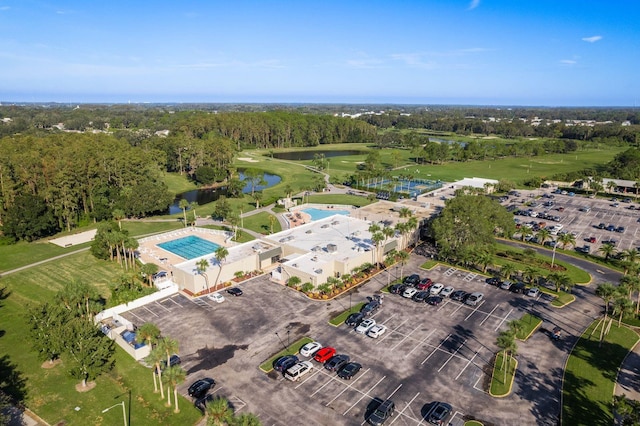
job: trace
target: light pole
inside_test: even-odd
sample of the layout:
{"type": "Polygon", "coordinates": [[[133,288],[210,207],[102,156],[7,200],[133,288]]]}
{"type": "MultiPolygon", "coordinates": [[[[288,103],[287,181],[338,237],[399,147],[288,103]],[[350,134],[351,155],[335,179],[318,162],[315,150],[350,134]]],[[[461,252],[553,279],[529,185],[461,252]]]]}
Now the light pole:
{"type": "Polygon", "coordinates": [[[110,407],[103,410],[102,409],[102,413],[105,413],[110,410],[116,407],[122,405],[123,417],[124,426],[127,426],[127,420],[126,413],[125,402],[123,401],[121,401],[121,403],[116,404],[110,407]]]}
{"type": "Polygon", "coordinates": [[[275,332],[275,336],[276,335],[283,346],[286,352],[288,352],[288,348],[284,343],[282,339],[280,337],[278,333],[279,332],[275,332]]]}

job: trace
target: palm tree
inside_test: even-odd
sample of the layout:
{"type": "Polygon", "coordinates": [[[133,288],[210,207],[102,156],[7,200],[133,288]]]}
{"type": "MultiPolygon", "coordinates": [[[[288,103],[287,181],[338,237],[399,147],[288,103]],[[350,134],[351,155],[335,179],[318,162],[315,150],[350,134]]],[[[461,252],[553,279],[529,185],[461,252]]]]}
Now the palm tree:
{"type": "Polygon", "coordinates": [[[521,226],[520,230],[521,238],[522,241],[525,241],[526,237],[533,235],[533,229],[527,226],[521,226]]]}
{"type": "Polygon", "coordinates": [[[547,281],[553,282],[557,293],[558,292],[559,292],[562,287],[565,286],[569,285],[571,282],[570,278],[566,274],[555,272],[551,273],[546,276],[547,281]]]}
{"type": "Polygon", "coordinates": [[[164,349],[159,345],[152,349],[149,355],[145,358],[145,362],[156,367],[153,375],[154,383],[154,393],[158,393],[158,387],[156,383],[156,375],[158,378],[159,386],[161,395],[161,399],[164,399],[164,393],[162,380],[162,376],[161,363],[165,356],[164,349]]]}
{"type": "Polygon", "coordinates": [[[521,320],[512,320],[507,323],[509,329],[513,334],[516,338],[518,334],[524,330],[524,325],[521,320]]]}
{"type": "Polygon", "coordinates": [[[371,239],[374,244],[375,248],[373,252],[373,262],[374,264],[378,264],[378,260],[379,256],[380,246],[382,242],[385,238],[382,232],[375,232],[371,237],[371,239]]]}
{"type": "Polygon", "coordinates": [[[602,298],[605,303],[604,316],[604,320],[603,325],[600,336],[600,342],[602,342],[604,331],[605,326],[609,310],[609,303],[613,300],[616,290],[614,286],[610,283],[603,283],[598,286],[595,291],[595,294],[601,298],[602,298]]]}
{"type": "Polygon", "coordinates": [[[558,236],[557,240],[562,246],[562,250],[566,249],[566,246],[569,245],[575,247],[576,240],[574,235],[570,233],[565,233],[558,236]]]}
{"type": "Polygon", "coordinates": [[[216,261],[218,262],[219,267],[218,272],[214,286],[214,288],[217,288],[218,282],[221,272],[222,268],[222,264],[225,260],[229,254],[228,250],[224,247],[221,246],[216,249],[215,254],[216,261]]]}
{"type": "Polygon", "coordinates": [[[174,409],[174,413],[179,413],[180,411],[178,403],[178,397],[177,386],[185,380],[186,376],[186,372],[180,365],[176,365],[170,367],[166,369],[164,375],[165,379],[169,386],[173,386],[174,396],[174,403],[175,407],[174,409]]]}
{"type": "Polygon", "coordinates": [[[152,282],[153,276],[157,273],[159,269],[158,265],[157,265],[153,263],[144,263],[141,268],[141,272],[144,276],[148,280],[149,286],[152,286],[152,282]]]}
{"type": "Polygon", "coordinates": [[[207,294],[209,291],[209,287],[208,276],[206,273],[207,268],[210,266],[209,262],[204,258],[203,258],[196,262],[196,266],[197,272],[205,278],[205,282],[207,291],[207,294]]]}
{"type": "Polygon", "coordinates": [[[166,355],[167,360],[166,365],[170,367],[170,359],[171,355],[176,354],[179,349],[179,345],[177,341],[173,339],[167,337],[163,337],[163,338],[159,340],[158,345],[163,350],[166,355]]]}
{"type": "Polygon", "coordinates": [[[112,215],[113,219],[117,221],[119,226],[120,231],[122,231],[121,221],[125,218],[126,218],[126,216],[125,212],[121,209],[114,209],[112,213],[112,215]]]}
{"type": "Polygon", "coordinates": [[[514,334],[510,331],[502,331],[498,336],[496,342],[496,346],[503,351],[502,363],[502,367],[504,371],[504,381],[506,381],[506,369],[505,364],[507,360],[507,356],[508,348],[512,347],[514,340],[514,334]]]}
{"type": "Polygon", "coordinates": [[[506,263],[501,267],[500,271],[500,275],[505,279],[510,279],[511,277],[515,272],[517,268],[516,267],[513,263],[506,263]]]}
{"type": "Polygon", "coordinates": [[[631,248],[622,252],[622,258],[627,261],[633,264],[634,263],[640,259],[640,252],[635,248],[631,248]]]}
{"type": "Polygon", "coordinates": [[[633,311],[633,303],[624,295],[620,295],[615,298],[613,305],[613,315],[619,315],[618,320],[618,327],[620,327],[623,316],[628,314],[633,311]]]}
{"type": "Polygon", "coordinates": [[[538,240],[539,244],[544,245],[544,242],[548,240],[552,236],[551,231],[545,228],[542,229],[541,229],[537,232],[536,236],[538,240]]]}
{"type": "Polygon", "coordinates": [[[614,181],[610,180],[609,180],[606,185],[606,186],[609,191],[609,193],[613,193],[613,191],[617,186],[617,185],[614,181]]]}
{"type": "Polygon", "coordinates": [[[526,266],[523,272],[523,276],[529,284],[533,284],[537,282],[537,280],[540,276],[541,275],[539,269],[530,265],[526,266]]]}
{"type": "Polygon", "coordinates": [[[149,347],[152,348],[155,341],[156,342],[160,335],[160,330],[157,325],[151,322],[146,322],[139,327],[136,332],[137,336],[144,341],[146,341],[149,347]]]}
{"type": "Polygon", "coordinates": [[[398,259],[400,263],[401,267],[401,271],[400,275],[402,278],[403,274],[403,269],[404,267],[408,262],[410,258],[410,254],[403,250],[402,250],[398,252],[398,259]]]}
{"type": "Polygon", "coordinates": [[[490,264],[491,265],[492,263],[494,258],[493,254],[490,253],[486,251],[483,251],[477,254],[477,261],[482,267],[482,272],[485,274],[490,264]]]}
{"type": "Polygon", "coordinates": [[[605,243],[600,247],[598,251],[605,255],[605,260],[607,260],[616,253],[615,245],[611,243],[605,243]]]}
{"type": "Polygon", "coordinates": [[[185,227],[187,226],[187,222],[186,211],[189,206],[189,201],[183,198],[179,202],[179,208],[183,210],[184,225],[185,227]]]}
{"type": "Polygon", "coordinates": [[[301,280],[300,278],[296,276],[293,276],[288,279],[287,284],[290,287],[297,289],[301,282],[301,280]]]}
{"type": "Polygon", "coordinates": [[[234,418],[233,422],[233,426],[261,426],[261,422],[258,417],[254,414],[250,413],[242,413],[234,418]]]}
{"type": "Polygon", "coordinates": [[[233,414],[230,408],[228,400],[224,398],[218,397],[209,402],[206,406],[207,426],[224,426],[232,421],[233,414]]]}

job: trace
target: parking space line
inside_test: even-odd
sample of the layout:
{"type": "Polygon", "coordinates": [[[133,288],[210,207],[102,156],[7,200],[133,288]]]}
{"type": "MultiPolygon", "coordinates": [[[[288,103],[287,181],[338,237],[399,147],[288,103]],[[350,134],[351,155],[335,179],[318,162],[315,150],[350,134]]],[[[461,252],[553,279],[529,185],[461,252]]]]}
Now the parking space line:
{"type": "Polygon", "coordinates": [[[294,389],[297,389],[313,378],[314,376],[318,374],[320,370],[318,368],[314,367],[313,366],[313,370],[314,370],[310,376],[305,380],[296,386],[295,387],[294,389]]]}
{"type": "Polygon", "coordinates": [[[184,306],[183,305],[175,301],[173,297],[170,298],[165,300],[168,300],[174,303],[180,307],[184,306]]]}
{"type": "Polygon", "coordinates": [[[392,315],[383,322],[380,324],[385,324],[394,317],[397,315],[395,314],[392,315]]]}
{"type": "Polygon", "coordinates": [[[480,304],[476,306],[476,308],[472,310],[472,312],[463,320],[465,321],[469,319],[484,303],[485,301],[483,300],[480,304]]]}
{"type": "Polygon", "coordinates": [[[321,387],[317,388],[315,392],[313,392],[310,396],[312,397],[333,381],[334,381],[337,376],[335,375],[331,375],[330,377],[329,375],[329,380],[322,385],[321,387]]]}
{"type": "Polygon", "coordinates": [[[405,358],[410,355],[413,351],[419,347],[434,333],[436,329],[434,329],[436,328],[432,329],[430,333],[425,337],[417,344],[415,345],[413,349],[406,354],[405,353],[405,358]]]}
{"type": "Polygon", "coordinates": [[[167,308],[163,305],[157,301],[155,303],[159,306],[163,308],[165,311],[170,312],[171,312],[171,310],[167,308]]]}
{"type": "Polygon", "coordinates": [[[449,301],[451,300],[447,299],[437,308],[437,311],[439,311],[443,308],[449,303],[451,302],[449,301]]]}
{"type": "Polygon", "coordinates": [[[129,311],[128,313],[135,317],[141,322],[145,322],[144,319],[135,314],[133,311],[129,311]]]}
{"type": "Polygon", "coordinates": [[[348,383],[343,390],[336,395],[332,400],[328,402],[325,406],[328,406],[349,389],[354,389],[353,386],[358,380],[366,375],[366,373],[370,371],[369,367],[367,370],[366,370],[362,373],[352,382],[348,382],[348,383]]]}
{"type": "Polygon", "coordinates": [[[464,305],[463,303],[460,303],[457,309],[455,309],[451,314],[450,312],[449,316],[452,316],[460,310],[464,305]]]}
{"type": "Polygon", "coordinates": [[[149,309],[145,306],[141,306],[153,315],[157,317],[159,317],[159,315],[149,309]]]}
{"type": "Polygon", "coordinates": [[[496,331],[497,331],[507,319],[512,312],[513,310],[513,308],[512,308],[499,323],[495,329],[493,330],[496,331]]]}
{"type": "Polygon", "coordinates": [[[399,341],[396,345],[391,348],[391,350],[393,350],[395,349],[408,338],[419,328],[423,325],[421,324],[420,324],[416,326],[409,334],[405,335],[403,339],[399,341]]]}
{"type": "Polygon", "coordinates": [[[483,378],[484,373],[481,369],[482,374],[480,374],[478,379],[474,385],[473,388],[480,391],[484,393],[486,393],[484,389],[478,388],[477,387],[478,384],[483,378]]]}
{"type": "Polygon", "coordinates": [[[448,363],[459,351],[464,345],[466,343],[467,339],[464,339],[462,342],[450,356],[445,362],[437,371],[440,372],[448,363]]]}
{"type": "Polygon", "coordinates": [[[361,397],[344,412],[343,415],[344,416],[366,396],[369,396],[369,393],[379,384],[386,378],[386,374],[375,384],[367,391],[363,393],[361,397]]]}
{"type": "Polygon", "coordinates": [[[471,359],[469,359],[467,363],[455,378],[454,380],[457,381],[458,379],[464,372],[473,361],[478,354],[478,352],[476,351],[471,359]]]}
{"type": "Polygon", "coordinates": [[[406,405],[391,422],[390,425],[400,418],[400,416],[404,416],[409,418],[414,421],[418,421],[417,420],[410,416],[404,414],[404,411],[408,408],[409,408],[411,403],[420,395],[420,392],[418,392],[406,405]]]}
{"type": "MultiPolygon", "coordinates": [[[[388,332],[381,338],[377,340],[376,344],[380,344],[383,340],[391,334],[392,333],[388,332]]],[[[398,329],[408,321],[408,319],[402,322],[402,323],[392,330],[393,332],[397,332],[398,329]]]]}
{"type": "Polygon", "coordinates": [[[449,339],[448,338],[452,336],[452,334],[448,334],[448,336],[440,342],[441,343],[437,346],[435,348],[421,363],[422,366],[436,351],[438,351],[445,341],[449,339]]]}
{"type": "Polygon", "coordinates": [[[478,324],[482,326],[493,313],[500,305],[501,304],[499,304],[495,306],[491,312],[487,313],[487,314],[484,320],[481,320],[483,321],[478,324]]]}

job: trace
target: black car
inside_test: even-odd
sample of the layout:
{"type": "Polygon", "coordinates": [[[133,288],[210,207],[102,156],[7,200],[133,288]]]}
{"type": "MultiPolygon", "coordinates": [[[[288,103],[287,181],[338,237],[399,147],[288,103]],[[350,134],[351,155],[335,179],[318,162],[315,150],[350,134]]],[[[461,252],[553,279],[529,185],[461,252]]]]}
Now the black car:
{"type": "Polygon", "coordinates": [[[452,405],[442,402],[437,402],[430,411],[428,415],[427,419],[430,423],[438,425],[443,425],[448,424],[447,420],[451,413],[452,409],[452,405]]]}
{"type": "Polygon", "coordinates": [[[521,282],[517,282],[510,287],[510,291],[514,293],[520,294],[524,293],[526,287],[525,283],[521,282]]]}
{"type": "Polygon", "coordinates": [[[353,327],[357,326],[362,322],[364,318],[364,314],[360,312],[356,312],[358,313],[353,313],[349,315],[345,322],[346,326],[353,326],[353,327]]]}
{"type": "Polygon", "coordinates": [[[214,379],[210,378],[204,378],[199,380],[198,380],[191,385],[188,389],[188,395],[195,398],[200,398],[208,392],[208,390],[212,388],[215,384],[214,379]]]}
{"type": "Polygon", "coordinates": [[[415,294],[412,298],[415,302],[424,302],[426,298],[428,298],[430,294],[429,291],[419,291],[419,292],[415,294]]]}
{"type": "Polygon", "coordinates": [[[370,424],[374,426],[378,426],[383,425],[385,421],[393,415],[395,408],[395,403],[391,400],[387,400],[382,402],[368,418],[367,420],[370,424]]]}
{"type": "Polygon", "coordinates": [[[497,277],[491,277],[486,279],[486,283],[494,286],[498,286],[502,283],[500,279],[497,277]]]}
{"type": "Polygon", "coordinates": [[[404,283],[411,286],[414,286],[420,282],[420,276],[416,274],[412,274],[404,279],[404,283]]]}
{"type": "MultiPolygon", "coordinates": [[[[181,364],[181,360],[179,356],[176,354],[174,354],[170,356],[169,361],[169,367],[170,367],[181,364]]],[[[168,361],[165,360],[161,361],[161,369],[164,370],[167,366],[167,362],[168,361]]]]}
{"type": "Polygon", "coordinates": [[[337,354],[339,355],[334,355],[331,359],[324,364],[325,369],[332,371],[338,371],[348,363],[350,359],[349,355],[341,354],[337,354]]]}
{"type": "Polygon", "coordinates": [[[377,311],[380,307],[380,302],[374,299],[366,304],[362,307],[360,312],[365,316],[370,316],[377,311]]]}
{"type": "Polygon", "coordinates": [[[227,289],[227,293],[236,297],[241,296],[243,295],[243,291],[240,289],[236,287],[232,287],[232,288],[227,289]]]}
{"type": "Polygon", "coordinates": [[[468,295],[468,293],[462,290],[456,290],[458,291],[454,291],[451,295],[450,298],[454,300],[464,302],[466,299],[468,295]]]}
{"type": "Polygon", "coordinates": [[[276,371],[281,372],[285,371],[292,366],[298,363],[299,361],[298,357],[294,355],[286,355],[279,358],[274,362],[273,367],[276,371]]]}
{"type": "Polygon", "coordinates": [[[389,287],[388,289],[391,294],[398,294],[401,287],[405,286],[406,287],[404,284],[398,283],[399,284],[394,284],[389,287]]]}
{"type": "Polygon", "coordinates": [[[443,302],[443,298],[440,296],[430,296],[424,301],[428,304],[436,306],[443,302]]]}
{"type": "Polygon", "coordinates": [[[341,378],[349,380],[355,376],[360,370],[362,366],[358,363],[354,362],[350,362],[345,365],[338,371],[337,375],[341,378]]]}
{"type": "Polygon", "coordinates": [[[619,233],[624,233],[625,231],[625,227],[621,226],[618,226],[615,231],[619,233]]]}

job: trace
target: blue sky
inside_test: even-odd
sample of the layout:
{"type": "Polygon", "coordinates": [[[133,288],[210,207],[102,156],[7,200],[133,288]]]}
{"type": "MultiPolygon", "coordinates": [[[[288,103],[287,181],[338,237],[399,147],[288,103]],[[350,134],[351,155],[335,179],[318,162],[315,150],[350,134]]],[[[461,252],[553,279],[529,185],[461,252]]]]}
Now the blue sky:
{"type": "Polygon", "coordinates": [[[111,0],[97,1],[0,0],[0,101],[57,102],[307,102],[581,106],[640,106],[640,0],[428,0],[218,1],[111,0]]]}

